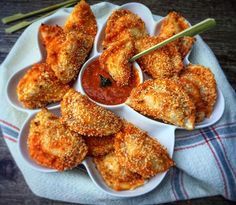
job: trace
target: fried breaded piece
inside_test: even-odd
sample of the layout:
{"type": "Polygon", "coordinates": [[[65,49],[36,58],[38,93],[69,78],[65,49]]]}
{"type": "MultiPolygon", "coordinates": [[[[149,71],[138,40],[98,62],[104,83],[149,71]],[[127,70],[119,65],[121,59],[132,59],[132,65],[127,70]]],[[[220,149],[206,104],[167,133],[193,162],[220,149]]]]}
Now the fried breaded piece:
{"type": "Polygon", "coordinates": [[[93,156],[100,156],[105,155],[112,151],[114,148],[114,137],[112,134],[111,136],[95,137],[84,137],[85,142],[88,148],[88,155],[93,156]]]}
{"type": "Polygon", "coordinates": [[[63,170],[71,169],[76,166],[80,164],[85,157],[87,153],[87,147],[83,139],[79,134],[69,130],[65,125],[61,123],[59,118],[50,112],[46,109],[42,109],[31,121],[29,134],[27,142],[28,146],[29,156],[39,164],[44,166],[62,171],[63,170]]]}
{"type": "Polygon", "coordinates": [[[166,150],[158,141],[152,138],[145,132],[139,129],[130,123],[126,122],[123,128],[120,132],[115,135],[115,152],[117,156],[120,163],[126,167],[131,171],[139,174],[145,178],[149,178],[159,173],[167,170],[174,165],[174,161],[171,159],[166,150]]]}
{"type": "MultiPolygon", "coordinates": [[[[179,73],[183,68],[183,64],[181,56],[175,43],[170,43],[165,46],[154,51],[138,59],[137,60],[142,70],[148,74],[154,79],[159,78],[159,79],[164,78],[169,78],[179,73]]],[[[135,46],[138,53],[155,45],[160,42],[164,40],[164,39],[157,37],[146,37],[135,42],[135,46]]]]}
{"type": "Polygon", "coordinates": [[[123,164],[120,164],[114,152],[112,152],[107,155],[99,157],[94,158],[94,161],[100,173],[108,186],[117,191],[128,190],[132,190],[144,184],[145,180],[138,174],[130,172],[123,164]]]}
{"type": "Polygon", "coordinates": [[[64,84],[68,83],[77,77],[77,73],[78,74],[82,65],[86,59],[92,47],[93,43],[93,37],[82,33],[72,31],[70,32],[61,34],[52,39],[47,45],[46,49],[47,51],[47,57],[46,61],[51,67],[58,79],[64,84]]]}
{"type": "Polygon", "coordinates": [[[194,129],[195,123],[195,107],[192,101],[181,85],[173,80],[169,79],[164,79],[160,80],[156,79],[157,80],[148,80],[138,86],[131,91],[131,95],[125,103],[137,111],[152,118],[173,124],[184,128],[190,130],[194,129]]]}
{"type": "Polygon", "coordinates": [[[74,8],[72,12],[67,19],[65,23],[64,28],[65,32],[69,32],[72,30],[76,30],[87,35],[89,35],[93,37],[93,39],[95,38],[97,31],[97,26],[96,19],[89,5],[83,0],[81,0],[74,8]]]}
{"type": "Polygon", "coordinates": [[[117,10],[113,11],[111,16],[108,19],[106,26],[105,33],[105,37],[102,43],[104,49],[108,48],[111,44],[117,41],[131,38],[135,40],[142,38],[148,35],[145,25],[145,24],[141,18],[137,15],[128,10],[122,9],[124,10],[117,10]]]}
{"type": "Polygon", "coordinates": [[[63,35],[64,33],[63,29],[60,26],[56,25],[55,26],[53,25],[41,24],[40,29],[39,27],[39,31],[41,38],[41,39],[44,45],[44,46],[48,47],[47,46],[52,40],[58,36],[63,35]]]}
{"type": "Polygon", "coordinates": [[[133,41],[129,40],[122,40],[112,44],[109,48],[104,51],[99,58],[99,60],[101,67],[107,71],[116,82],[117,84],[121,86],[126,85],[128,84],[131,72],[131,68],[132,64],[128,60],[135,54],[134,51],[134,45],[133,41]]]}
{"type": "Polygon", "coordinates": [[[205,116],[209,118],[213,110],[214,106],[216,102],[217,96],[216,82],[213,74],[210,69],[205,67],[201,65],[197,65],[189,64],[186,69],[183,70],[183,73],[181,73],[181,79],[186,79],[190,81],[196,85],[198,87],[200,91],[201,97],[204,103],[204,106],[205,116]]]}
{"type": "Polygon", "coordinates": [[[60,82],[56,77],[53,71],[51,70],[49,65],[45,63],[39,63],[41,64],[37,64],[33,65],[31,69],[27,71],[27,72],[19,82],[17,86],[17,90],[18,100],[22,103],[24,107],[33,109],[36,108],[40,108],[46,106],[47,104],[60,101],[64,95],[69,89],[69,85],[65,85],[60,82]]]}
{"type": "Polygon", "coordinates": [[[122,125],[122,121],[115,114],[108,110],[104,108],[97,105],[89,100],[87,96],[84,96],[80,93],[72,89],[70,89],[63,98],[61,102],[61,107],[62,117],[63,121],[67,124],[70,129],[82,135],[93,136],[101,136],[99,137],[111,135],[117,133],[121,129],[122,125]]]}
{"type": "MultiPolygon", "coordinates": [[[[159,36],[160,37],[164,39],[166,39],[186,29],[190,27],[188,23],[184,17],[180,14],[176,12],[172,11],[174,12],[170,12],[164,19],[161,26],[159,36]]],[[[195,38],[191,37],[184,37],[176,41],[177,44],[179,48],[180,53],[182,54],[182,58],[184,58],[190,50],[193,45],[195,41],[195,38]]]]}
{"type": "Polygon", "coordinates": [[[196,108],[196,117],[195,121],[198,122],[200,122],[204,120],[205,116],[205,105],[203,100],[202,100],[199,87],[189,80],[187,79],[182,78],[178,78],[178,82],[182,85],[182,87],[186,92],[192,100],[196,108]]]}

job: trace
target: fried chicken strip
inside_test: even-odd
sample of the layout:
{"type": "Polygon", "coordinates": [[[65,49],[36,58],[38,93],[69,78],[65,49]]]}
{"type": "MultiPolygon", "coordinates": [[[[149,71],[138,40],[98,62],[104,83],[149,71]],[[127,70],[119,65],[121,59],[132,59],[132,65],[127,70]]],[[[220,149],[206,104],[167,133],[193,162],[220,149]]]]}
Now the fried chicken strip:
{"type": "Polygon", "coordinates": [[[42,109],[31,121],[30,126],[29,136],[27,141],[29,154],[31,158],[41,165],[51,168],[56,169],[61,171],[73,168],[80,164],[85,157],[87,153],[87,147],[83,139],[79,134],[69,130],[65,125],[61,123],[60,119],[46,109],[42,109]]]}
{"type": "Polygon", "coordinates": [[[135,110],[143,114],[158,120],[161,120],[184,128],[190,130],[194,129],[195,123],[195,105],[186,92],[178,83],[173,80],[169,79],[164,79],[160,80],[156,79],[157,80],[148,80],[138,86],[132,90],[130,97],[127,99],[126,103],[135,110]]]}
{"type": "Polygon", "coordinates": [[[44,63],[39,63],[41,64],[37,64],[33,65],[31,69],[27,71],[27,72],[19,82],[17,86],[17,90],[18,100],[22,103],[24,107],[32,109],[36,108],[40,108],[54,102],[59,102],[67,91],[70,89],[69,85],[65,85],[60,82],[55,75],[48,64],[44,63]]]}
{"type": "Polygon", "coordinates": [[[104,108],[97,105],[89,100],[87,96],[84,96],[80,93],[72,89],[70,89],[63,98],[61,105],[62,119],[68,126],[72,130],[82,135],[93,136],[99,136],[101,137],[111,135],[117,133],[121,129],[122,125],[122,121],[115,114],[108,110],[104,108]]]}
{"type": "Polygon", "coordinates": [[[146,179],[151,177],[159,173],[167,170],[174,165],[174,161],[171,159],[166,150],[158,141],[152,138],[146,133],[136,127],[130,123],[126,122],[123,128],[120,132],[115,135],[115,152],[120,163],[126,167],[131,171],[139,174],[146,179]]]}

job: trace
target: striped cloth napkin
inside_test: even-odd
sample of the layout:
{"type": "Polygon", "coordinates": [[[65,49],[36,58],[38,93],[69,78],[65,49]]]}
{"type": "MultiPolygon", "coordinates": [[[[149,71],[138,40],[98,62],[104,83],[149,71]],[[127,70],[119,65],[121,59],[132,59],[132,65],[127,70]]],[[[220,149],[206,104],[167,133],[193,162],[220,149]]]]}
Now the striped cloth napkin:
{"type": "MultiPolygon", "coordinates": [[[[168,202],[195,198],[207,196],[220,195],[231,200],[236,200],[236,112],[236,96],[234,91],[228,82],[216,58],[210,49],[199,36],[190,56],[191,63],[198,63],[211,68],[226,100],[226,106],[224,114],[220,121],[213,126],[204,129],[196,130],[191,132],[176,130],[176,136],[175,151],[173,157],[176,163],[176,167],[170,170],[160,185],[151,192],[142,196],[131,198],[122,199],[108,195],[99,190],[92,182],[87,174],[78,169],[61,173],[43,173],[35,171],[28,167],[21,158],[17,150],[18,135],[21,127],[27,116],[25,113],[16,110],[9,105],[6,98],[6,84],[11,75],[18,70],[37,61],[37,57],[25,58],[24,56],[33,49],[37,49],[37,31],[41,21],[39,21],[27,28],[17,42],[1,66],[0,71],[0,97],[1,101],[0,112],[1,137],[5,139],[7,145],[19,168],[23,174],[28,185],[35,194],[42,197],[69,202],[96,204],[151,204],[168,202]]],[[[99,22],[103,23],[110,14],[113,9],[118,8],[114,4],[106,3],[100,3],[92,6],[92,8],[99,22]]],[[[66,12],[71,11],[69,8],[59,12],[66,12]]],[[[154,16],[155,20],[159,20],[161,16],[154,16]]]]}

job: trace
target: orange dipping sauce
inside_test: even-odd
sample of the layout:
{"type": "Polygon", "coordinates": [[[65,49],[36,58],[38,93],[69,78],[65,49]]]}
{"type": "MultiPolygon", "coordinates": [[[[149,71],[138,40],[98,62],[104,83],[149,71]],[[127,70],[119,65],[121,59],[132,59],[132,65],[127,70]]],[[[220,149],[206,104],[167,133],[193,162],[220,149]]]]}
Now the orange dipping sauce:
{"type": "Polygon", "coordinates": [[[140,82],[139,74],[137,70],[134,68],[132,68],[131,73],[130,79],[129,80],[129,84],[121,87],[116,84],[116,83],[109,74],[109,73],[104,70],[100,67],[99,59],[97,59],[91,63],[84,71],[82,78],[82,85],[85,92],[90,98],[97,102],[108,105],[115,105],[119,104],[124,103],[129,96],[132,89],[137,86],[140,82]],[[101,76],[108,78],[111,82],[111,84],[104,87],[101,84],[101,76]]]}

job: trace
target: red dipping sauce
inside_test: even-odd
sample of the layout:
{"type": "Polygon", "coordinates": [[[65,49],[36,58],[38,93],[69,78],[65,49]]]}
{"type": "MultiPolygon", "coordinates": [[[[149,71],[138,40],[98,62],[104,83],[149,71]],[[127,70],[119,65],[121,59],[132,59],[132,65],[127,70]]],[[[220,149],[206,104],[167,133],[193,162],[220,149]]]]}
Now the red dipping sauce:
{"type": "Polygon", "coordinates": [[[97,59],[91,63],[84,71],[82,78],[82,85],[85,92],[90,98],[97,102],[108,105],[115,105],[119,104],[124,103],[129,96],[132,89],[137,86],[140,82],[139,74],[137,70],[133,68],[132,67],[131,74],[128,85],[122,86],[122,87],[117,85],[116,83],[109,74],[109,73],[104,70],[100,67],[99,59],[97,59]],[[101,84],[101,78],[100,76],[107,78],[111,81],[111,85],[110,85],[103,87],[101,84]]]}

